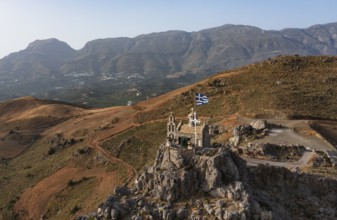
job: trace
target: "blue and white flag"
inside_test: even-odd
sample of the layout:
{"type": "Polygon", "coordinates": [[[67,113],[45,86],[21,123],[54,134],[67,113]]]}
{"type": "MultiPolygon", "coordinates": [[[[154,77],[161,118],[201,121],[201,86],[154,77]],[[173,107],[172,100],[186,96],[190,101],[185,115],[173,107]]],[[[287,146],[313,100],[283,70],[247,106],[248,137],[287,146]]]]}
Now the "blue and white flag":
{"type": "Polygon", "coordinates": [[[208,97],[202,94],[198,93],[196,93],[195,96],[196,100],[196,104],[197,106],[205,104],[208,104],[208,97]]]}

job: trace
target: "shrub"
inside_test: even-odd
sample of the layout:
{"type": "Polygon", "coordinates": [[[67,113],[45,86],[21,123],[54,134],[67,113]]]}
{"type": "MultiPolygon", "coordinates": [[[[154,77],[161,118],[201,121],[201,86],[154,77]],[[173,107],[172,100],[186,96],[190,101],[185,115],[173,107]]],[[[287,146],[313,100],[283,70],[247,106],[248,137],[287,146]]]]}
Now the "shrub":
{"type": "Polygon", "coordinates": [[[67,186],[72,186],[76,185],[76,181],[70,180],[69,180],[67,184],[67,186]]]}
{"type": "Polygon", "coordinates": [[[33,178],[34,176],[34,174],[30,173],[29,173],[25,176],[28,178],[33,178]]]}
{"type": "Polygon", "coordinates": [[[54,148],[49,148],[48,153],[48,155],[51,155],[55,153],[56,152],[54,148]]]}
{"type": "Polygon", "coordinates": [[[76,143],[76,140],[73,138],[71,138],[69,143],[72,145],[76,143]]]}
{"type": "Polygon", "coordinates": [[[71,209],[70,213],[73,214],[75,214],[77,212],[82,208],[77,205],[76,205],[71,209]]]}

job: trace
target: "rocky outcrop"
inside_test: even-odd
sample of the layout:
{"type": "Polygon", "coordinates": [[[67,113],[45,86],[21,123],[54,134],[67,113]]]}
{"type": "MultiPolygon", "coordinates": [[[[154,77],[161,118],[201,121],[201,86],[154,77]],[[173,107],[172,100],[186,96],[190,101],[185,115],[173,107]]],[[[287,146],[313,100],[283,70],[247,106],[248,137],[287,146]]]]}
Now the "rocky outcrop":
{"type": "Polygon", "coordinates": [[[239,144],[247,140],[251,139],[260,138],[268,134],[269,133],[268,124],[265,120],[256,120],[249,125],[245,124],[241,125],[238,126],[233,129],[233,137],[229,140],[231,146],[235,147],[239,146],[239,144]]]}
{"type": "Polygon", "coordinates": [[[266,143],[249,143],[246,145],[239,146],[234,150],[236,151],[241,155],[248,157],[255,158],[264,159],[272,161],[298,161],[302,156],[306,149],[304,146],[298,145],[281,145],[266,143]]]}
{"type": "Polygon", "coordinates": [[[335,158],[333,157],[336,152],[337,151],[316,151],[316,155],[315,156],[312,160],[310,164],[311,166],[315,168],[320,167],[330,167],[334,166],[335,168],[334,160],[335,158]]]}
{"type": "MultiPolygon", "coordinates": [[[[229,150],[223,147],[217,148],[207,148],[191,150],[169,147],[162,145],[158,150],[154,165],[146,169],[135,181],[134,187],[130,189],[125,187],[116,189],[114,196],[108,198],[108,200],[100,205],[96,213],[93,213],[91,217],[98,219],[234,219],[272,219],[272,212],[262,207],[252,196],[246,185],[247,175],[245,162],[229,150]]],[[[90,216],[77,218],[79,219],[89,219],[90,216]]]]}
{"type": "Polygon", "coordinates": [[[254,219],[274,219],[278,220],[285,219],[337,219],[337,213],[337,180],[324,177],[296,172],[292,172],[285,168],[262,165],[254,167],[246,167],[246,163],[239,157],[227,148],[223,147],[213,148],[207,148],[191,150],[169,147],[162,145],[158,150],[154,165],[145,169],[143,173],[136,179],[133,187],[119,187],[115,189],[115,194],[99,205],[97,211],[86,216],[78,217],[77,220],[83,220],[94,219],[98,220],[121,219],[162,219],[166,220],[177,219],[229,219],[233,220],[254,219]]]}
{"type": "Polygon", "coordinates": [[[149,195],[157,199],[165,200],[168,202],[173,202],[179,200],[188,198],[193,195],[197,195],[207,193],[215,194],[222,187],[227,184],[239,181],[243,178],[243,170],[240,171],[232,159],[232,154],[227,150],[223,148],[215,149],[209,148],[194,154],[193,151],[174,148],[166,147],[159,150],[159,151],[155,165],[144,172],[137,180],[137,190],[141,191],[144,190],[148,191],[149,195]],[[158,187],[153,188],[154,184],[158,187]]]}
{"type": "Polygon", "coordinates": [[[73,138],[69,139],[67,139],[65,138],[62,133],[58,133],[53,136],[49,137],[47,140],[47,144],[51,146],[48,151],[48,155],[51,155],[58,151],[64,150],[63,149],[73,145],[78,141],[73,138]]]}

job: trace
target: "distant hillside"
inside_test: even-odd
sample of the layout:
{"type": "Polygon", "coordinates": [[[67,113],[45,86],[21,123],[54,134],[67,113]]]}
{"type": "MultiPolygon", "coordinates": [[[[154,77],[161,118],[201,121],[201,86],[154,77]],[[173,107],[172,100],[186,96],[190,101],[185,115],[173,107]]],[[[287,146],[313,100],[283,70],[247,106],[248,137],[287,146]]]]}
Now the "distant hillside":
{"type": "Polygon", "coordinates": [[[258,63],[249,65],[233,70],[221,72],[196,84],[172,92],[148,101],[139,103],[139,108],[149,106],[152,102],[154,106],[151,110],[140,113],[138,116],[138,122],[144,122],[166,117],[171,110],[182,116],[186,115],[194,102],[194,92],[203,93],[209,97],[209,104],[197,107],[198,112],[204,116],[213,117],[238,113],[250,117],[264,118],[321,119],[337,119],[337,57],[330,57],[322,56],[312,57],[290,56],[281,56],[258,63]]]}
{"type": "Polygon", "coordinates": [[[4,158],[17,156],[19,154],[32,144],[38,139],[45,128],[55,125],[83,112],[85,110],[65,103],[46,100],[41,100],[31,97],[23,97],[16,99],[1,103],[0,104],[0,158],[4,157],[4,158]]]}
{"type": "Polygon", "coordinates": [[[52,99],[58,99],[71,102],[100,106],[119,104],[125,104],[127,100],[138,101],[190,84],[219,71],[240,66],[280,55],[337,55],[337,23],[317,25],[304,29],[286,29],[279,31],[273,31],[263,30],[256,27],[240,25],[226,25],[219,27],[202,30],[197,32],[171,31],[143,35],[133,38],[115,38],[99,39],[88,42],[82,49],[75,51],[66,44],[55,39],[39,40],[32,43],[24,50],[9,55],[0,61],[0,100],[28,95],[52,99]]]}
{"type": "MultiPolygon", "coordinates": [[[[10,124],[17,122],[18,124],[24,120],[28,121],[37,117],[43,118],[49,118],[49,121],[55,120],[66,117],[69,117],[79,113],[82,109],[82,108],[66,103],[50,100],[40,100],[33,97],[24,97],[20,98],[1,103],[0,104],[0,122],[6,122],[10,124]]],[[[34,126],[29,126],[30,129],[36,127],[34,126]]],[[[22,123],[20,127],[25,126],[22,123]]]]}
{"type": "Polygon", "coordinates": [[[31,81],[38,80],[39,77],[49,77],[49,78],[58,73],[58,68],[64,64],[75,52],[72,48],[65,43],[57,40],[58,39],[49,39],[47,40],[37,40],[29,44],[27,48],[23,50],[16,53],[13,53],[4,58],[0,61],[0,65],[1,77],[4,78],[14,79],[15,77],[19,82],[20,80],[31,81]]]}

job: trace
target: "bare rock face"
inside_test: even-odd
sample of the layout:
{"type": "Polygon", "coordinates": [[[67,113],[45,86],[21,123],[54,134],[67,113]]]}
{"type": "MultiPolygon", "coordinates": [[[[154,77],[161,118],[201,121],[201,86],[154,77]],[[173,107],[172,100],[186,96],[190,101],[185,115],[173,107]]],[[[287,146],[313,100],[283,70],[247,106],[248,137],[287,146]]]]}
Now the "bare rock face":
{"type": "Polygon", "coordinates": [[[240,125],[236,127],[235,127],[233,131],[234,136],[248,136],[253,134],[254,133],[254,129],[253,129],[252,125],[240,125]]]}
{"type": "Polygon", "coordinates": [[[249,143],[246,145],[242,145],[237,147],[238,153],[241,155],[247,156],[253,158],[264,158],[271,161],[298,161],[306,150],[307,149],[303,146],[299,145],[281,145],[266,143],[249,143]]]}
{"type": "Polygon", "coordinates": [[[229,141],[230,146],[237,147],[240,143],[249,139],[260,138],[268,134],[269,130],[267,129],[268,125],[267,121],[263,120],[257,120],[253,122],[250,125],[244,124],[238,126],[233,129],[233,136],[229,141]]]}
{"type": "Polygon", "coordinates": [[[157,157],[155,166],[150,169],[155,171],[153,172],[145,171],[137,180],[138,190],[147,190],[151,196],[157,199],[165,200],[168,202],[173,202],[178,200],[187,198],[191,196],[205,193],[209,193],[213,190],[224,186],[224,185],[241,179],[241,174],[238,168],[232,159],[232,154],[223,148],[213,149],[208,149],[195,155],[193,151],[175,148],[166,147],[162,147],[161,152],[157,157]],[[153,182],[156,188],[152,189],[153,182]]]}
{"type": "Polygon", "coordinates": [[[134,187],[130,189],[124,188],[119,188],[115,190],[115,195],[100,206],[97,215],[92,217],[100,219],[217,219],[226,219],[230,220],[239,219],[272,219],[272,213],[268,210],[261,208],[259,204],[251,195],[245,183],[247,179],[246,166],[244,161],[227,149],[222,147],[218,148],[207,148],[192,150],[168,147],[163,144],[158,150],[154,165],[146,169],[135,181],[134,187]]]}
{"type": "Polygon", "coordinates": [[[278,220],[285,219],[337,219],[337,213],[337,186],[337,180],[319,177],[309,174],[292,172],[285,168],[262,165],[247,168],[243,160],[227,148],[222,147],[216,148],[207,148],[191,150],[169,147],[162,145],[158,150],[154,165],[145,169],[143,173],[136,179],[133,187],[119,187],[115,189],[115,193],[99,206],[97,211],[86,216],[78,217],[77,220],[95,219],[99,220],[122,219],[162,219],[167,220],[172,219],[215,219],[238,220],[258,219],[269,220],[274,219],[278,220]]]}

